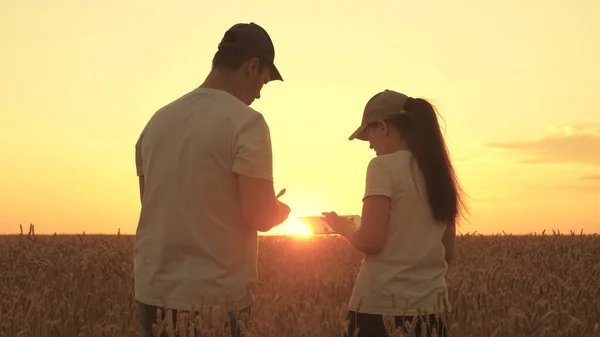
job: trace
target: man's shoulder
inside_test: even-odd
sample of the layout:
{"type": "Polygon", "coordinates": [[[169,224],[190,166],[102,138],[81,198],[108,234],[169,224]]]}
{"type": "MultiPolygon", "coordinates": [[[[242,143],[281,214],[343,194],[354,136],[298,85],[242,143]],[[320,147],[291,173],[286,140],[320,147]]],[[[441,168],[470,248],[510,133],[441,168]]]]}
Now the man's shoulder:
{"type": "Polygon", "coordinates": [[[262,114],[258,111],[251,107],[247,105],[238,99],[228,94],[224,94],[217,97],[216,98],[220,103],[221,101],[223,106],[219,107],[222,113],[229,114],[233,118],[238,119],[244,122],[254,118],[263,118],[262,114]]]}
{"type": "MultiPolygon", "coordinates": [[[[148,129],[162,129],[162,124],[166,122],[173,122],[173,117],[182,114],[192,118],[205,127],[228,126],[233,134],[237,134],[242,130],[246,128],[256,126],[256,124],[266,124],[264,117],[260,112],[247,105],[232,95],[223,91],[207,88],[199,87],[185,94],[155,111],[144,127],[139,138],[142,138],[148,129]]],[[[175,120],[187,120],[189,124],[191,120],[187,118],[175,118],[175,120]]]]}
{"type": "Polygon", "coordinates": [[[241,126],[257,119],[263,119],[263,115],[258,111],[244,103],[234,96],[226,92],[207,88],[197,88],[195,92],[208,95],[206,96],[211,100],[210,104],[205,105],[207,109],[211,109],[215,112],[214,116],[218,116],[232,120],[241,126]]]}
{"type": "Polygon", "coordinates": [[[236,133],[248,128],[256,127],[258,124],[263,125],[268,128],[264,115],[259,111],[247,105],[235,97],[225,93],[215,97],[216,101],[214,107],[216,111],[216,114],[222,118],[227,118],[234,127],[234,132],[236,133]]]}

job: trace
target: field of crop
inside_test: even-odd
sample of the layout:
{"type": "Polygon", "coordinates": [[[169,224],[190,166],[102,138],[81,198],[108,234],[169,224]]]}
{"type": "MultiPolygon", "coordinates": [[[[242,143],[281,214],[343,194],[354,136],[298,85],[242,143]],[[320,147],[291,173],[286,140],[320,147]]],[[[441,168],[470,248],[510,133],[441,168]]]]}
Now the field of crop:
{"type": "MultiPolygon", "coordinates": [[[[454,311],[446,317],[451,336],[474,337],[497,336],[515,337],[524,336],[600,336],[600,235],[493,236],[489,237],[468,235],[457,238],[457,256],[447,275],[454,311]]],[[[132,256],[133,252],[133,236],[54,236],[24,235],[0,237],[0,336],[137,336],[137,319],[133,296],[132,256]]],[[[249,336],[282,337],[323,337],[343,336],[346,305],[362,256],[338,237],[295,238],[262,237],[260,243],[259,270],[262,284],[256,290],[257,303],[245,325],[249,336]]],[[[214,322],[206,319],[195,323],[202,336],[223,336],[216,331],[214,322]]]]}

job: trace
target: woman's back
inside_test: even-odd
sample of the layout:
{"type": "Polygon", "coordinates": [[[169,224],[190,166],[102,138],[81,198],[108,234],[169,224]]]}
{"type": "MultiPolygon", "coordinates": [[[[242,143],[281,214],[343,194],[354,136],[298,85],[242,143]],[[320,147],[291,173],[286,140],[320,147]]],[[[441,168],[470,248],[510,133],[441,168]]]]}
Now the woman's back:
{"type": "Polygon", "coordinates": [[[375,314],[403,315],[414,316],[420,308],[422,312],[434,313],[436,306],[440,310],[449,305],[447,298],[445,250],[442,241],[446,226],[435,221],[428,203],[423,177],[410,151],[401,150],[390,154],[381,155],[372,159],[367,170],[367,183],[365,197],[372,195],[387,195],[391,200],[391,208],[383,247],[379,253],[366,256],[356,281],[349,305],[350,310],[375,314]]]}

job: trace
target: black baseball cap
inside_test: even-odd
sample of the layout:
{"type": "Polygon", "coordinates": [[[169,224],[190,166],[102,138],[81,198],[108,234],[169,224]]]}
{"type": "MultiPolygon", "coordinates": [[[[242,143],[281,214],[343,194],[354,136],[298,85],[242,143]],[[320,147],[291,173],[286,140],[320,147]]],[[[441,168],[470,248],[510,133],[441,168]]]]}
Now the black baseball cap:
{"type": "Polygon", "coordinates": [[[270,63],[271,70],[271,76],[270,80],[278,80],[283,81],[282,76],[274,64],[274,59],[275,55],[274,46],[268,33],[260,26],[252,22],[248,23],[240,23],[236,24],[226,31],[218,47],[219,50],[224,49],[229,49],[245,51],[270,63]]]}

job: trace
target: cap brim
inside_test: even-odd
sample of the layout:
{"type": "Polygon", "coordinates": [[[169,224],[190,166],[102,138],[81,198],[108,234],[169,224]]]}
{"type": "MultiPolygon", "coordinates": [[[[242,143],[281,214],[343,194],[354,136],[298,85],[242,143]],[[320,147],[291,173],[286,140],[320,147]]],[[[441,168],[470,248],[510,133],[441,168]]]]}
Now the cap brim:
{"type": "Polygon", "coordinates": [[[275,65],[273,64],[271,68],[271,75],[270,80],[273,81],[280,80],[278,81],[283,81],[283,79],[279,71],[275,65]]]}
{"type": "Polygon", "coordinates": [[[349,138],[349,140],[358,139],[364,141],[366,141],[366,137],[365,132],[367,126],[365,125],[361,125],[349,138]]]}

